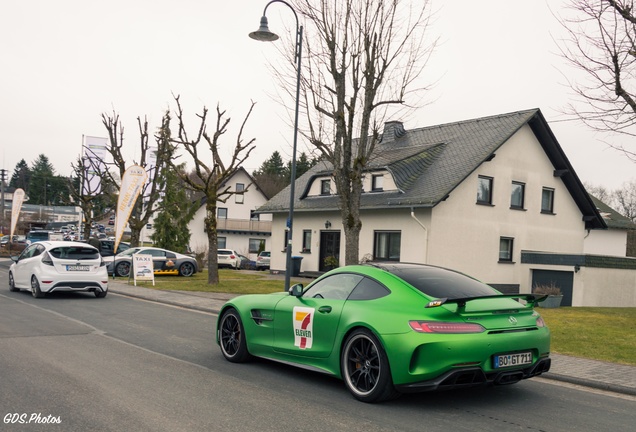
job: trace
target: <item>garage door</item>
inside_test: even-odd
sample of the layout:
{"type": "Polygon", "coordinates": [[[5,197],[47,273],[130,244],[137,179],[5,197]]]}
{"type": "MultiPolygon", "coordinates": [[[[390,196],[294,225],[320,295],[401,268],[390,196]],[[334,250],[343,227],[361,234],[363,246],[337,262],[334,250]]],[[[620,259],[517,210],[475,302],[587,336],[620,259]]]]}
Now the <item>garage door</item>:
{"type": "Polygon", "coordinates": [[[549,285],[553,284],[561,289],[563,296],[561,303],[561,306],[572,306],[573,278],[574,272],[541,270],[533,270],[532,275],[532,286],[541,285],[549,285]]]}

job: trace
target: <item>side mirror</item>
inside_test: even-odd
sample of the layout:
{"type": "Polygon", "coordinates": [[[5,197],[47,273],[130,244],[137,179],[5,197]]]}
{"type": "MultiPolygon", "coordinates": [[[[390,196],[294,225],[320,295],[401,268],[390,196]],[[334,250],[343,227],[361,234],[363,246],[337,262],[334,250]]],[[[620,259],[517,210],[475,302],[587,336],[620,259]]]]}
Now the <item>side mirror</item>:
{"type": "Polygon", "coordinates": [[[303,284],[296,284],[289,288],[289,293],[291,296],[298,297],[302,296],[303,292],[303,284]]]}

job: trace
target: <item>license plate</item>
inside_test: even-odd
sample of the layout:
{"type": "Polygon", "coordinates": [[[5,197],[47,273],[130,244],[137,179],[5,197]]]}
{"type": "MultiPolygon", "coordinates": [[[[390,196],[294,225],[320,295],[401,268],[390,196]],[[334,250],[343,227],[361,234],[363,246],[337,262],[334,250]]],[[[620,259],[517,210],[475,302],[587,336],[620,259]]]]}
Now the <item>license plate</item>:
{"type": "Polygon", "coordinates": [[[88,271],[90,270],[90,266],[86,265],[67,265],[66,267],[67,271],[88,271]]]}
{"type": "Polygon", "coordinates": [[[520,353],[498,355],[494,356],[494,368],[500,368],[511,367],[530,364],[532,363],[532,352],[522,352],[520,353]]]}

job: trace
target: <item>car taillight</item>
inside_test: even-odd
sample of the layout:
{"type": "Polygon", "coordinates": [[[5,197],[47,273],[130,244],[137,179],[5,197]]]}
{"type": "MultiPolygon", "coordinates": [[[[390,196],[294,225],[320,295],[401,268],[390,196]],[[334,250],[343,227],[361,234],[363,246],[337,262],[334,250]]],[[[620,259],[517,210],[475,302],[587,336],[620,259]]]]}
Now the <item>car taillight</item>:
{"type": "Polygon", "coordinates": [[[42,257],[42,259],[41,261],[43,264],[53,266],[53,262],[49,253],[47,252],[45,252],[42,257]]]}
{"type": "Polygon", "coordinates": [[[480,324],[472,323],[463,323],[441,322],[419,321],[410,321],[409,324],[411,328],[417,332],[424,333],[458,334],[465,333],[480,333],[486,330],[480,324]]]}
{"type": "Polygon", "coordinates": [[[235,259],[237,257],[233,255],[230,256],[231,259],[235,259]]]}
{"type": "Polygon", "coordinates": [[[536,323],[537,327],[541,328],[542,327],[546,327],[545,321],[543,319],[537,312],[533,312],[535,313],[532,315],[536,316],[536,323]]]}

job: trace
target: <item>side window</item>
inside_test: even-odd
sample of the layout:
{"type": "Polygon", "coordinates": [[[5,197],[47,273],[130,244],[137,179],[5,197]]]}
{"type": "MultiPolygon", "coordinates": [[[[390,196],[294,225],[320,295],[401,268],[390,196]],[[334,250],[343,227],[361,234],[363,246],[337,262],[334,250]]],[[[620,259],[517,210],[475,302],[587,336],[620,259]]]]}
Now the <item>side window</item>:
{"type": "Polygon", "coordinates": [[[393,231],[374,231],[374,260],[395,261],[400,261],[401,233],[400,231],[391,232],[393,231]]]}
{"type": "Polygon", "coordinates": [[[525,188],[525,184],[520,182],[516,182],[512,181],[511,197],[511,201],[510,205],[511,209],[524,209],[525,188]]]}
{"type": "Polygon", "coordinates": [[[351,294],[347,300],[371,300],[380,298],[388,295],[390,292],[386,287],[379,283],[374,280],[365,277],[360,281],[351,294]]]}
{"type": "Polygon", "coordinates": [[[35,255],[34,254],[37,248],[37,245],[32,245],[28,247],[21,253],[21,254],[19,259],[22,260],[23,259],[30,258],[35,255]]]}
{"type": "Polygon", "coordinates": [[[492,205],[492,200],[493,178],[490,177],[480,176],[478,178],[477,203],[477,204],[492,205]]]}
{"type": "Polygon", "coordinates": [[[341,300],[346,300],[353,290],[363,277],[359,275],[347,273],[342,274],[338,274],[322,279],[311,285],[307,291],[303,295],[303,297],[314,298],[334,299],[341,300]]]}
{"type": "Polygon", "coordinates": [[[554,214],[554,189],[550,188],[545,188],[545,186],[542,190],[541,213],[554,214]]]}
{"type": "MultiPolygon", "coordinates": [[[[235,194],[235,203],[239,204],[243,204],[244,202],[244,194],[240,193],[242,194],[235,194]]],[[[245,185],[242,183],[236,183],[236,191],[239,192],[243,192],[245,189],[245,185]]]]}
{"type": "Polygon", "coordinates": [[[303,239],[302,252],[311,252],[311,240],[312,234],[311,230],[303,230],[303,239]]]}
{"type": "Polygon", "coordinates": [[[499,262],[510,263],[512,262],[513,252],[513,247],[514,239],[509,237],[500,237],[499,258],[499,262]]]}
{"type": "Polygon", "coordinates": [[[265,241],[264,239],[260,239],[250,238],[249,241],[249,253],[259,253],[259,251],[261,251],[265,249],[265,241]]]}

